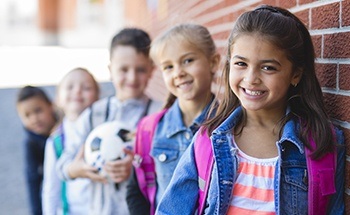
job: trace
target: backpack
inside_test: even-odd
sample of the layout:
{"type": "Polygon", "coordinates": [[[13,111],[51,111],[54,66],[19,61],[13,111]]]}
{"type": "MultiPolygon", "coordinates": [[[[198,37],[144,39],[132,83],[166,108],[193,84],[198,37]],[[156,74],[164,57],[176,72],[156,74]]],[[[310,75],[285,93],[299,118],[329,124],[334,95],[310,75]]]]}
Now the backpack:
{"type": "MultiPolygon", "coordinates": [[[[97,105],[99,105],[97,109],[96,108],[94,105],[92,105],[88,108],[90,109],[89,122],[90,126],[90,130],[92,130],[99,125],[107,121],[108,121],[110,112],[110,104],[111,98],[114,96],[108,96],[107,99],[99,100],[101,102],[97,105]]],[[[148,113],[152,108],[152,104],[153,100],[152,99],[148,99],[148,101],[145,107],[145,109],[141,116],[141,118],[147,115],[148,113]]]]}
{"type": "Polygon", "coordinates": [[[107,121],[109,116],[109,111],[110,101],[112,96],[110,96],[105,99],[100,101],[103,102],[101,110],[93,109],[94,105],[92,105],[89,107],[90,111],[89,119],[90,127],[91,130],[97,126],[107,121]]]}
{"type": "MultiPolygon", "coordinates": [[[[159,121],[164,115],[168,109],[165,109],[160,112],[145,117],[138,125],[138,131],[135,144],[135,158],[134,165],[138,183],[142,194],[150,201],[150,214],[155,214],[155,206],[154,202],[156,193],[156,176],[153,158],[149,155],[152,143],[153,136],[157,125],[159,121]]],[[[335,183],[334,178],[336,167],[336,152],[328,153],[320,159],[316,160],[311,159],[311,150],[305,148],[308,173],[308,203],[308,215],[318,215],[326,213],[330,195],[335,193],[335,183]]],[[[198,184],[199,188],[198,199],[198,215],[203,214],[204,210],[214,162],[213,152],[212,148],[211,141],[207,134],[207,130],[199,129],[194,145],[195,160],[198,173],[198,184]]],[[[310,143],[313,148],[317,146],[310,135],[310,143]]]]}
{"type": "MultiPolygon", "coordinates": [[[[64,148],[64,140],[63,125],[61,124],[59,128],[57,130],[53,135],[53,143],[56,156],[57,159],[59,159],[63,152],[64,148]]],[[[66,181],[61,181],[61,191],[62,209],[63,215],[67,215],[69,211],[69,206],[67,198],[67,192],[66,194],[67,186],[66,181]]]]}
{"type": "Polygon", "coordinates": [[[143,195],[149,200],[150,204],[150,214],[155,214],[155,205],[154,203],[156,191],[156,182],[155,167],[153,159],[149,154],[151,147],[152,139],[157,125],[160,120],[164,115],[168,109],[164,109],[157,113],[147,116],[141,120],[137,127],[137,131],[135,142],[135,146],[134,167],[137,178],[138,185],[143,195]]]}

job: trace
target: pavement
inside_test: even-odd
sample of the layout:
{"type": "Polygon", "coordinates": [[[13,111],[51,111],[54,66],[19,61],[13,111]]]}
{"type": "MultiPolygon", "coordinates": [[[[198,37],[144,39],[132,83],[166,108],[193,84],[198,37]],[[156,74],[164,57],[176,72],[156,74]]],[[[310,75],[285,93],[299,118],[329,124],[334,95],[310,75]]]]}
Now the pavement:
{"type": "MultiPolygon", "coordinates": [[[[30,214],[24,175],[24,147],[23,143],[24,135],[23,129],[20,120],[17,115],[15,103],[18,90],[17,88],[5,88],[0,90],[0,173],[0,215],[10,214],[13,215],[28,215],[30,214]]],[[[112,95],[114,94],[114,89],[111,83],[101,83],[101,98],[105,96],[112,95]]],[[[42,88],[46,91],[51,98],[54,98],[55,88],[54,86],[43,86],[42,88]]]]}

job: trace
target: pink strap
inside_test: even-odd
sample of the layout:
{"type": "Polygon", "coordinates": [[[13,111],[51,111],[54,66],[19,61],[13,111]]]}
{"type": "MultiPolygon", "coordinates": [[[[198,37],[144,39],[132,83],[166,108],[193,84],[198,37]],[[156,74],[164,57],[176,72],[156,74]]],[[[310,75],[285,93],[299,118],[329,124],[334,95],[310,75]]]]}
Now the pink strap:
{"type": "Polygon", "coordinates": [[[198,202],[198,213],[199,215],[203,213],[204,211],[206,199],[210,182],[211,174],[214,161],[213,152],[211,144],[211,140],[209,138],[207,134],[207,130],[200,129],[198,132],[198,135],[195,141],[194,146],[195,156],[195,160],[198,172],[199,193],[198,202]]]}
{"type": "MultiPolygon", "coordinates": [[[[336,152],[330,152],[325,155],[321,159],[315,160],[311,159],[312,150],[305,147],[308,173],[308,184],[309,188],[308,197],[309,201],[308,208],[308,215],[319,215],[326,214],[330,195],[336,193],[335,184],[336,158],[336,152]]],[[[312,148],[316,148],[316,144],[310,134],[309,140],[312,148]]]]}
{"type": "Polygon", "coordinates": [[[156,179],[155,168],[153,158],[149,155],[152,143],[153,136],[157,125],[159,121],[164,115],[168,109],[165,109],[160,112],[148,116],[142,119],[138,125],[135,143],[135,160],[134,165],[138,183],[141,191],[144,196],[149,200],[150,204],[150,214],[155,214],[155,203],[154,205],[156,190],[156,179]]]}

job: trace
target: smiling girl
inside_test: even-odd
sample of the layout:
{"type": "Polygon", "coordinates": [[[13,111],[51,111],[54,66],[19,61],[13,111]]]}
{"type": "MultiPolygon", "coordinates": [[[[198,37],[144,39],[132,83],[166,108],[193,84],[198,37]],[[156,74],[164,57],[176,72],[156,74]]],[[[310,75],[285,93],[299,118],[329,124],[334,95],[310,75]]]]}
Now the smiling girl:
{"type": "MultiPolygon", "coordinates": [[[[128,188],[127,200],[131,214],[145,214],[145,210],[149,209],[149,202],[151,202],[150,214],[153,214],[155,205],[159,202],[166,188],[169,183],[175,168],[182,155],[189,145],[193,136],[205,118],[210,105],[214,98],[211,90],[211,86],[214,75],[218,67],[220,57],[216,50],[214,42],[210,34],[206,28],[200,25],[192,24],[182,24],[172,28],[156,39],[151,46],[151,56],[161,72],[167,89],[171,93],[165,106],[166,112],[157,125],[152,140],[150,148],[150,157],[142,156],[137,148],[138,142],[145,144],[145,137],[138,138],[136,144],[136,154],[141,155],[140,163],[135,166],[137,170],[144,168],[142,161],[151,159],[152,163],[155,167],[155,184],[146,186],[148,190],[150,186],[157,186],[156,189],[155,197],[146,195],[147,201],[143,200],[143,196],[139,190],[139,184],[143,190],[140,175],[135,174],[128,188]]],[[[140,124],[137,131],[138,135],[144,130],[149,128],[144,125],[155,119],[151,116],[144,119],[140,124]]]]}
{"type": "MultiPolygon", "coordinates": [[[[344,182],[344,150],[336,145],[343,144],[344,138],[339,130],[333,129],[323,103],[322,92],[315,73],[313,44],[309,32],[298,18],[285,9],[269,6],[261,6],[254,10],[243,13],[235,23],[228,42],[227,60],[222,76],[224,92],[223,97],[216,107],[216,115],[205,122],[203,127],[206,131],[214,157],[214,162],[209,183],[208,193],[204,198],[204,211],[198,211],[199,182],[195,156],[196,136],[175,170],[174,175],[158,207],[156,214],[199,214],[239,214],[262,215],[285,214],[344,214],[343,194],[344,182]],[[315,177],[309,173],[309,162],[322,161],[324,157],[336,154],[337,160],[331,159],[336,164],[329,169],[319,169],[318,178],[321,187],[314,194],[309,188],[314,185],[308,180],[315,177]],[[317,197],[327,198],[324,204],[310,197],[317,197]],[[313,209],[320,210],[314,213],[313,209]]],[[[198,143],[203,147],[203,141],[198,143]]]]}

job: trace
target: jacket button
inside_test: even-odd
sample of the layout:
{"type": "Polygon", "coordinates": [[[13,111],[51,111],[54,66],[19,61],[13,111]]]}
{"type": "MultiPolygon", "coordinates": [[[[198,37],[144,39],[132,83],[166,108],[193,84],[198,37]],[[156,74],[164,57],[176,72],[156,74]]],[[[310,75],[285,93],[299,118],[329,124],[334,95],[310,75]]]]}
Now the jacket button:
{"type": "Polygon", "coordinates": [[[185,133],[185,137],[188,141],[191,137],[191,136],[189,132],[187,132],[185,133]]]}
{"type": "Polygon", "coordinates": [[[158,158],[159,161],[162,162],[166,161],[167,157],[166,154],[163,153],[159,155],[158,158]]]}

